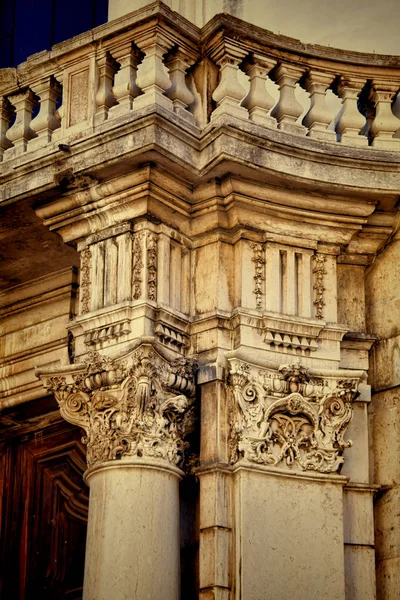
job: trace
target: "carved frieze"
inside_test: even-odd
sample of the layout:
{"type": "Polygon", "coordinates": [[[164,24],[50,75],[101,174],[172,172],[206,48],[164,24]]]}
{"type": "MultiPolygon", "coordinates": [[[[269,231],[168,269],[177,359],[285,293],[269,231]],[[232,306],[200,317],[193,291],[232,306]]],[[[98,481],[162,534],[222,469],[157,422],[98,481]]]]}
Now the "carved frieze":
{"type": "Polygon", "coordinates": [[[54,394],[58,402],[62,416],[68,421],[83,428],[87,434],[83,440],[87,447],[87,460],[89,467],[107,461],[128,457],[148,457],[164,459],[174,465],[182,465],[187,444],[185,436],[192,431],[194,426],[194,364],[189,360],[183,359],[170,363],[160,356],[150,344],[143,344],[125,360],[114,360],[102,357],[96,353],[90,353],[83,369],[64,375],[38,374],[42,379],[45,387],[54,394]]]}
{"type": "Polygon", "coordinates": [[[232,464],[241,458],[256,463],[290,469],[328,473],[338,472],[343,462],[343,451],[353,443],[344,439],[345,432],[353,414],[352,402],[358,395],[357,386],[358,379],[340,379],[335,382],[335,386],[321,378],[311,378],[307,370],[298,362],[292,365],[283,365],[276,374],[263,369],[256,370],[250,365],[240,361],[232,364],[228,380],[231,395],[230,406],[231,435],[230,440],[232,464]]]}

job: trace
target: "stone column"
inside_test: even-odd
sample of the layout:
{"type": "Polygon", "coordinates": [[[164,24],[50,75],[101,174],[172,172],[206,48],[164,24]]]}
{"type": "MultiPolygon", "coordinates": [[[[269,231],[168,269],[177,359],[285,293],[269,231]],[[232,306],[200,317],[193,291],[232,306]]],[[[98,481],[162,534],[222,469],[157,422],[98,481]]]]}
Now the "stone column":
{"type": "Polygon", "coordinates": [[[105,358],[95,353],[90,354],[85,362],[72,367],[39,373],[46,388],[55,394],[61,413],[67,421],[84,428],[86,435],[88,469],[84,477],[90,488],[90,496],[84,586],[84,600],[122,600],[128,598],[159,600],[163,598],[175,600],[180,598],[179,480],[183,474],[181,469],[188,444],[184,438],[192,430],[194,419],[192,396],[194,391],[193,366],[189,360],[167,361],[164,350],[157,349],[157,343],[144,342],[122,358],[116,359],[105,358]]]}

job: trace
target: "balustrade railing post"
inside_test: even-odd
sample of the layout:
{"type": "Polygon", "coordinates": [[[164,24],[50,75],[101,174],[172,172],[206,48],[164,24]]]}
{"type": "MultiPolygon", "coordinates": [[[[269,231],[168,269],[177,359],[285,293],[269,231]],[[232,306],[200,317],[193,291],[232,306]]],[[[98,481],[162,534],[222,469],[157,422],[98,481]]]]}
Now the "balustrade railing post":
{"type": "Polygon", "coordinates": [[[128,112],[132,109],[134,99],[143,92],[136,84],[137,71],[138,65],[141,59],[141,52],[135,47],[131,41],[127,41],[112,49],[112,55],[119,64],[120,68],[114,79],[114,86],[112,90],[115,100],[119,103],[109,109],[108,118],[112,118],[128,112]]]}
{"type": "Polygon", "coordinates": [[[334,130],[329,130],[328,127],[335,116],[333,111],[329,109],[326,103],[326,93],[334,78],[332,74],[330,74],[314,71],[310,71],[307,75],[304,82],[304,86],[306,90],[310,95],[311,106],[304,118],[302,124],[309,129],[307,136],[323,140],[336,141],[336,134],[334,130]]]}
{"type": "Polygon", "coordinates": [[[32,91],[29,88],[23,92],[13,95],[8,98],[11,104],[15,107],[16,113],[16,119],[13,125],[6,133],[7,138],[13,143],[13,147],[9,148],[4,152],[4,156],[10,157],[20,153],[26,151],[29,139],[30,140],[37,136],[35,132],[31,127],[32,115],[32,109],[36,106],[37,101],[32,91]]]}
{"type": "Polygon", "coordinates": [[[246,94],[246,91],[240,83],[238,79],[239,64],[243,62],[247,54],[246,51],[236,47],[231,43],[224,41],[213,54],[212,58],[220,68],[220,80],[218,85],[212,95],[213,100],[217,103],[217,107],[211,115],[211,120],[222,114],[227,114],[244,119],[248,119],[248,112],[246,108],[239,105],[246,94]]]}
{"type": "Polygon", "coordinates": [[[114,60],[107,51],[101,56],[97,58],[98,80],[98,89],[95,98],[97,108],[94,117],[94,124],[96,125],[105,121],[108,117],[109,109],[117,103],[112,92],[114,75],[118,71],[114,60]]]}
{"type": "Polygon", "coordinates": [[[132,110],[134,99],[142,93],[136,82],[138,65],[141,59],[141,52],[135,47],[131,41],[126,41],[110,51],[113,57],[119,64],[120,68],[114,78],[114,84],[112,91],[114,97],[118,104],[110,108],[108,116],[111,118],[124,114],[132,110]]]}
{"type": "Polygon", "coordinates": [[[373,85],[371,91],[371,99],[375,106],[375,117],[372,122],[370,128],[370,133],[372,137],[372,146],[379,149],[396,150],[400,148],[400,138],[393,137],[400,128],[400,120],[394,114],[391,107],[392,102],[395,98],[400,86],[399,82],[394,83],[376,80],[373,80],[373,85]]]}
{"type": "Polygon", "coordinates": [[[143,61],[139,68],[137,78],[137,85],[142,89],[143,94],[137,97],[133,105],[133,110],[140,110],[151,106],[158,105],[169,111],[173,111],[173,102],[164,94],[171,86],[171,81],[167,69],[164,64],[163,58],[170,48],[172,44],[160,32],[154,33],[151,32],[138,37],[135,41],[137,45],[145,54],[143,61]]]}
{"type": "Polygon", "coordinates": [[[347,76],[341,78],[337,86],[336,90],[339,96],[342,100],[342,109],[339,115],[335,130],[339,136],[339,140],[342,144],[356,146],[368,146],[368,137],[360,134],[366,123],[366,118],[362,115],[358,109],[358,98],[365,84],[365,80],[347,76]]]}
{"type": "Polygon", "coordinates": [[[7,138],[6,133],[8,130],[10,125],[10,121],[13,113],[12,108],[8,100],[4,97],[0,97],[0,161],[2,161],[4,151],[11,147],[12,145],[11,141],[7,138]]]}
{"type": "Polygon", "coordinates": [[[187,87],[185,79],[187,69],[194,63],[194,59],[190,57],[180,49],[170,56],[166,62],[172,86],[165,92],[169,99],[173,102],[174,110],[178,115],[193,124],[195,124],[195,120],[192,114],[186,109],[194,102],[194,97],[192,93],[187,87]]]}
{"type": "Polygon", "coordinates": [[[248,110],[250,119],[255,123],[269,127],[277,127],[276,119],[268,114],[270,110],[275,104],[275,100],[268,92],[266,88],[266,84],[268,73],[276,66],[276,61],[256,54],[254,53],[252,62],[246,63],[243,68],[250,81],[250,89],[248,94],[241,104],[248,110]]]}
{"type": "Polygon", "coordinates": [[[51,141],[55,130],[60,127],[60,120],[55,117],[57,99],[61,93],[61,88],[58,82],[52,76],[48,76],[36,84],[31,85],[35,94],[40,100],[40,110],[36,117],[32,120],[30,125],[32,130],[38,135],[28,142],[28,149],[33,150],[44,146],[51,141]]]}
{"type": "Polygon", "coordinates": [[[272,111],[271,115],[276,118],[278,122],[278,126],[281,130],[296,134],[302,134],[306,133],[306,128],[302,125],[296,123],[297,119],[302,115],[303,109],[302,105],[298,102],[295,96],[295,86],[304,74],[304,69],[292,65],[284,64],[280,64],[272,73],[272,79],[278,84],[280,92],[279,102],[272,111]]]}

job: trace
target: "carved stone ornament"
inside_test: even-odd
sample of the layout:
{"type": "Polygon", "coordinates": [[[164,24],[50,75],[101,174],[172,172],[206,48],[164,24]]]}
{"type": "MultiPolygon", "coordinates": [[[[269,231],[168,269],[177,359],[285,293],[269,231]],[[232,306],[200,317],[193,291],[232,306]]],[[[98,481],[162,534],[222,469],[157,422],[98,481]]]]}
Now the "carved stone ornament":
{"type": "Polygon", "coordinates": [[[142,245],[143,233],[139,232],[133,236],[133,278],[133,299],[136,300],[140,298],[142,294],[142,280],[143,258],[142,245]]]}
{"type": "Polygon", "coordinates": [[[156,301],[157,291],[157,237],[154,233],[149,233],[147,239],[147,260],[148,282],[148,296],[149,300],[156,301]]]}
{"type": "Polygon", "coordinates": [[[90,308],[90,302],[91,264],[91,260],[92,256],[90,248],[85,248],[81,253],[81,286],[80,284],[81,292],[81,313],[84,314],[89,312],[90,308]]]}
{"type": "Polygon", "coordinates": [[[188,444],[183,438],[193,430],[195,421],[193,401],[194,387],[194,364],[185,358],[169,364],[150,344],[144,344],[123,360],[114,360],[102,357],[96,353],[90,353],[83,369],[60,375],[38,373],[47,389],[53,393],[58,402],[61,414],[68,421],[83,428],[86,432],[83,442],[87,445],[87,461],[89,467],[107,461],[129,457],[148,457],[164,459],[176,466],[182,464],[188,444]]]}
{"type": "Polygon", "coordinates": [[[262,309],[263,283],[265,279],[263,273],[265,262],[263,245],[256,243],[252,244],[253,254],[252,260],[255,264],[254,287],[254,292],[256,299],[256,309],[262,309]]]}
{"type": "Polygon", "coordinates": [[[315,299],[313,303],[315,307],[315,317],[318,319],[323,319],[323,308],[325,304],[324,297],[324,293],[325,289],[324,284],[324,275],[327,273],[324,267],[325,261],[325,256],[321,254],[316,254],[313,256],[314,262],[313,272],[314,274],[314,282],[313,287],[315,291],[315,299]]]}
{"type": "Polygon", "coordinates": [[[230,416],[231,422],[231,463],[235,462],[241,458],[260,464],[277,466],[285,469],[333,473],[339,471],[344,460],[342,455],[345,448],[351,447],[352,442],[344,440],[344,435],[353,413],[352,402],[358,394],[357,387],[358,379],[337,380],[332,390],[332,381],[326,382],[319,378],[308,377],[307,370],[298,363],[280,367],[279,372],[274,374],[262,369],[257,369],[239,360],[231,365],[228,381],[231,392],[230,416]]]}

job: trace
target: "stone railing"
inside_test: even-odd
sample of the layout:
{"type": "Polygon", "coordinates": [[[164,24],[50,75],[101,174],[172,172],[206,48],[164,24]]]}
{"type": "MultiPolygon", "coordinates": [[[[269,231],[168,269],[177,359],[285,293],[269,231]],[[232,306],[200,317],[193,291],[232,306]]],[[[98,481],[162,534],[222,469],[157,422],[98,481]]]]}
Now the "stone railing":
{"type": "Polygon", "coordinates": [[[38,149],[60,149],[68,152],[69,144],[84,137],[155,110],[174,115],[193,133],[217,122],[223,114],[240,120],[242,128],[249,124],[342,145],[400,151],[400,58],[347,52],[324,47],[303,45],[296,40],[275,35],[227,15],[218,15],[201,30],[157,2],[119,20],[104,25],[34,56],[16,69],[0,70],[0,157],[5,161],[38,149]]]}

